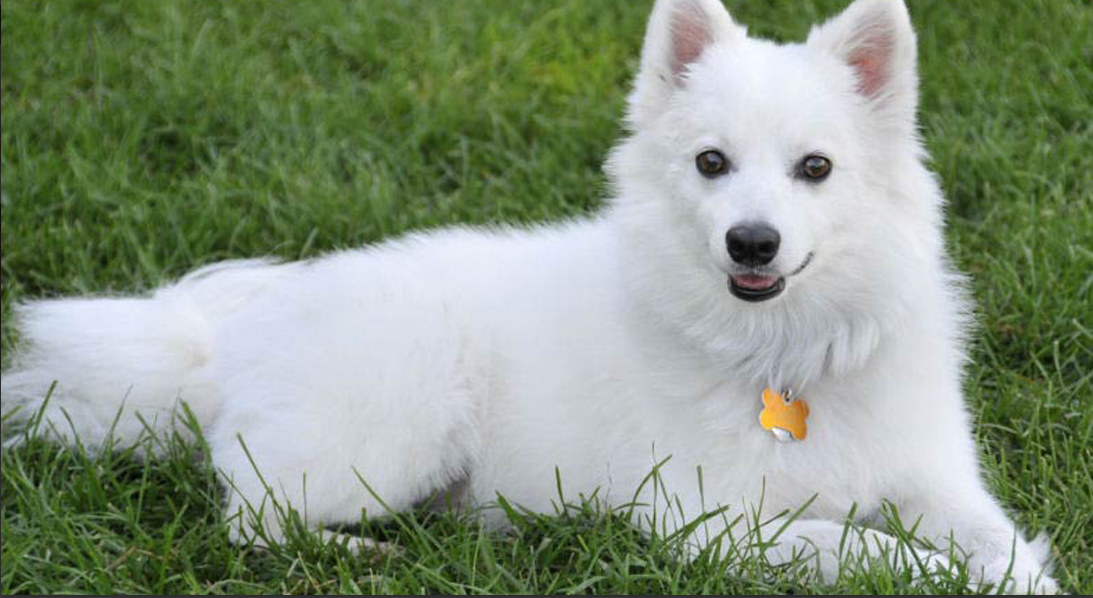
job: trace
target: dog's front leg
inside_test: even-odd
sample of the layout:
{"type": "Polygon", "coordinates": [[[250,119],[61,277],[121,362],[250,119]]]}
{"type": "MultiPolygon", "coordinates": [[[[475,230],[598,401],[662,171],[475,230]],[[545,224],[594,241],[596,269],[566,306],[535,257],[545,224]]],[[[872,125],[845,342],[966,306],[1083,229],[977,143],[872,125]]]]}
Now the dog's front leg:
{"type": "Polygon", "coordinates": [[[751,529],[749,548],[750,554],[761,554],[762,559],[774,566],[802,565],[818,574],[824,583],[835,583],[843,571],[860,565],[866,567],[876,565],[881,561],[894,572],[909,571],[913,579],[920,579],[940,569],[947,570],[951,566],[944,554],[899,542],[895,537],[875,530],[826,520],[808,519],[796,520],[784,525],[776,519],[766,525],[757,533],[751,529]],[[771,538],[772,527],[775,533],[771,538]]]}
{"type": "Polygon", "coordinates": [[[916,489],[895,505],[905,526],[915,528],[915,536],[932,542],[939,548],[966,559],[969,573],[973,579],[997,586],[1004,583],[1006,592],[1057,593],[1058,587],[1045,565],[1049,548],[1046,540],[1026,541],[992,496],[985,489],[975,472],[970,472],[962,479],[916,480],[911,487],[916,489]]]}
{"type": "MultiPolygon", "coordinates": [[[[687,557],[692,559],[706,550],[727,558],[736,572],[743,575],[749,575],[751,563],[780,568],[802,568],[806,575],[817,577],[821,583],[835,584],[845,573],[853,573],[857,567],[885,566],[894,572],[909,572],[913,579],[921,579],[939,570],[950,570],[951,564],[942,551],[907,544],[888,534],[849,523],[820,519],[801,519],[785,515],[766,520],[743,516],[730,521],[724,516],[711,517],[695,528],[686,538],[687,557]]],[[[662,521],[657,531],[673,527],[671,522],[662,521]]],[[[653,519],[642,517],[646,529],[653,519]]]]}

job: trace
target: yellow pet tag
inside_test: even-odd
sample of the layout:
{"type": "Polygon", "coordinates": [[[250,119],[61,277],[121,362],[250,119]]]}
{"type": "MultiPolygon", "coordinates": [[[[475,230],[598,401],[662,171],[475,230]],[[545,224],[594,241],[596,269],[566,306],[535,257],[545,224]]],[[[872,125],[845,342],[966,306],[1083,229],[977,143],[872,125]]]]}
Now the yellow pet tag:
{"type": "Polygon", "coordinates": [[[809,414],[809,408],[806,401],[792,398],[792,392],[777,393],[769,387],[764,389],[762,399],[764,407],[760,414],[760,423],[764,430],[769,430],[779,441],[786,442],[793,440],[805,440],[807,433],[806,420],[809,414]]]}

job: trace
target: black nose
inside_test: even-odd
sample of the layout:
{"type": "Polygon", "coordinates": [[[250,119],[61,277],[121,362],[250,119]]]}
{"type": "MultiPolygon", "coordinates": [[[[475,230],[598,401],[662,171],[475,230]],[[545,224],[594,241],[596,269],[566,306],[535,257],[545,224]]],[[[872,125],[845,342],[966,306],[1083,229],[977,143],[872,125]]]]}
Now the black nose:
{"type": "Polygon", "coordinates": [[[766,224],[758,223],[751,223],[732,227],[727,233],[726,238],[728,251],[733,260],[741,264],[754,267],[768,264],[777,254],[780,243],[780,235],[778,231],[766,224]]]}

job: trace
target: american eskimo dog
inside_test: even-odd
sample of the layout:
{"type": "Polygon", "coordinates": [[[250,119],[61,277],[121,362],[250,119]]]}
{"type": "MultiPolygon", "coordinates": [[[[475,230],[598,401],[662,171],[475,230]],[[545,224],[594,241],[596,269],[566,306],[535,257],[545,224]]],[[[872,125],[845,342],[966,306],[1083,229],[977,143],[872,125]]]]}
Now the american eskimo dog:
{"type": "MultiPolygon", "coordinates": [[[[303,262],[235,261],[211,265],[141,298],[67,298],[27,303],[16,314],[23,345],[2,381],[3,408],[41,414],[43,427],[60,440],[94,445],[135,439],[146,425],[167,430],[184,400],[204,430],[214,464],[230,489],[227,510],[243,513],[237,537],[247,541],[259,524],[273,542],[283,533],[274,509],[254,509],[267,495],[307,509],[307,523],[316,527],[409,508],[434,492],[454,489],[461,504],[485,504],[500,495],[531,510],[553,511],[559,476],[565,490],[615,504],[635,500],[652,510],[646,479],[653,466],[678,507],[669,526],[718,505],[731,515],[712,519],[691,535],[693,550],[721,535],[717,525],[761,504],[767,514],[809,506],[786,526],[766,558],[814,553],[817,573],[833,579],[845,544],[843,523],[853,504],[858,524],[876,523],[887,500],[935,547],[918,566],[944,566],[955,542],[975,578],[1016,589],[1055,590],[1044,570],[1047,543],[1026,541],[984,486],[960,385],[968,302],[945,254],[942,232],[943,199],[916,131],[916,41],[901,0],[856,0],[844,13],[813,29],[803,44],[782,45],[749,37],[717,0],[658,0],[651,16],[626,116],[629,134],[613,150],[606,165],[613,188],[607,207],[593,218],[524,230],[445,229],[303,262]]],[[[878,530],[852,535],[855,548],[880,556],[896,548],[894,537],[878,530]]]]}

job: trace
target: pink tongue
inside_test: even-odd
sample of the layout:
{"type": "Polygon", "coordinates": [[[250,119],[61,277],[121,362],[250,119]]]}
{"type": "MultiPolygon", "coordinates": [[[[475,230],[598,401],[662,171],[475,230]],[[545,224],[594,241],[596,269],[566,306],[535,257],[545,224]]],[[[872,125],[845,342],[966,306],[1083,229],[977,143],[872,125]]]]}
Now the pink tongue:
{"type": "Polygon", "coordinates": [[[736,284],[740,287],[751,290],[761,290],[766,289],[772,286],[776,283],[776,278],[757,275],[746,275],[739,275],[734,277],[736,284]]]}

